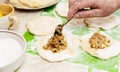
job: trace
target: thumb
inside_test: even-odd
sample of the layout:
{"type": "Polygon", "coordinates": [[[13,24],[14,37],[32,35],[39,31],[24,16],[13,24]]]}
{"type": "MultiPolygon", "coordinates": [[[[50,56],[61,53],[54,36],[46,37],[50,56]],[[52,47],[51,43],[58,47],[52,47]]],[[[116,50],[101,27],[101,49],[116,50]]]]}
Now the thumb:
{"type": "Polygon", "coordinates": [[[98,9],[94,9],[90,10],[80,11],[78,13],[74,15],[74,18],[84,18],[97,17],[102,15],[101,11],[98,9]]]}

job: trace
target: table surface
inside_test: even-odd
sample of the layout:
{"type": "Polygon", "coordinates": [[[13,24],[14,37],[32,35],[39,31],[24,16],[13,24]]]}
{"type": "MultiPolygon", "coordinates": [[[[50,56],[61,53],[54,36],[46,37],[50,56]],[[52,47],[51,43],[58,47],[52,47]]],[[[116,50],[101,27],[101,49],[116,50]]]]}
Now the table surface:
{"type": "MultiPolygon", "coordinates": [[[[27,54],[26,53],[26,58],[23,64],[22,65],[16,72],[42,72],[40,71],[45,72],[88,72],[88,67],[87,65],[77,64],[72,63],[68,62],[70,63],[67,62],[53,63],[48,62],[42,59],[38,56],[35,55],[35,56],[27,54]]],[[[22,35],[26,32],[26,25],[28,21],[35,18],[40,16],[40,12],[43,10],[36,10],[32,11],[22,10],[15,9],[15,17],[16,15],[19,21],[19,23],[18,27],[13,31],[16,31],[22,35]]],[[[97,72],[105,72],[107,71],[98,70],[100,71],[96,70],[94,71],[97,72]]],[[[4,3],[5,0],[0,0],[0,3],[4,3]]]]}
{"type": "MultiPolygon", "coordinates": [[[[23,64],[22,65],[16,72],[41,72],[39,71],[47,72],[81,72],[79,71],[84,72],[88,72],[88,67],[87,67],[84,65],[77,64],[65,62],[57,63],[51,63],[46,61],[42,59],[38,56],[34,56],[32,55],[26,54],[26,58],[23,64]],[[74,71],[73,70],[74,68],[74,71]]],[[[22,35],[26,32],[27,28],[26,30],[26,25],[28,21],[32,19],[40,16],[40,14],[41,10],[37,10],[31,11],[21,10],[15,9],[15,17],[16,15],[19,21],[18,27],[15,29],[13,30],[16,31],[22,35]]],[[[0,3],[5,3],[5,0],[0,0],[0,3]]]]}

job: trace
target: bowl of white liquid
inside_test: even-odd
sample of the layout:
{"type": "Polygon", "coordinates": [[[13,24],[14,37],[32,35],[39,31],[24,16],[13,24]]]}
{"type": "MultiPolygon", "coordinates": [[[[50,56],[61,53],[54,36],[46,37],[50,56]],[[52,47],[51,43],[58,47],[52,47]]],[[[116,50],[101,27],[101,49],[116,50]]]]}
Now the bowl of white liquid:
{"type": "Polygon", "coordinates": [[[23,37],[17,33],[12,31],[4,30],[0,30],[0,72],[13,72],[20,67],[24,60],[25,49],[26,47],[26,43],[23,37]]]}

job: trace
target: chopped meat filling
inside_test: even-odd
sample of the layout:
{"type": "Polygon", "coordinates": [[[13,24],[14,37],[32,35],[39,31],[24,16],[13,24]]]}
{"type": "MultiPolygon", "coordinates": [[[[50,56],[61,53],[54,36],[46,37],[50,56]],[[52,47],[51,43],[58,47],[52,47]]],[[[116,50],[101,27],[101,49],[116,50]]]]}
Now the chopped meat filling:
{"type": "Polygon", "coordinates": [[[56,53],[60,52],[65,49],[66,49],[67,45],[67,43],[64,39],[64,35],[63,37],[61,30],[62,27],[60,25],[55,32],[54,36],[50,38],[48,42],[43,48],[46,50],[50,50],[54,53],[56,53]],[[60,28],[60,27],[61,27],[61,28],[60,28]]]}
{"type": "Polygon", "coordinates": [[[98,49],[102,49],[110,46],[110,41],[107,37],[106,39],[106,36],[102,35],[97,32],[95,33],[94,33],[90,39],[89,40],[89,41],[91,48],[98,49]]]}

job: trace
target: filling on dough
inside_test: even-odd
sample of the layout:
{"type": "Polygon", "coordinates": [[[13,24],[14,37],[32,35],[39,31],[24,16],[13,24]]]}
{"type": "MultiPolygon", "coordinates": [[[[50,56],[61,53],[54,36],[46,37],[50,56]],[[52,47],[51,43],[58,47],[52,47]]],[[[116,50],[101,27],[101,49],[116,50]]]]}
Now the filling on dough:
{"type": "Polygon", "coordinates": [[[111,45],[110,42],[111,42],[106,36],[102,35],[97,32],[96,33],[95,32],[89,40],[90,47],[96,49],[102,49],[110,46],[111,45]]]}
{"type": "Polygon", "coordinates": [[[42,47],[46,50],[50,50],[54,53],[56,53],[61,52],[61,51],[66,49],[67,47],[67,42],[65,40],[63,35],[61,31],[62,31],[61,28],[62,30],[62,25],[60,25],[57,27],[57,31],[56,29],[54,36],[49,39],[48,43],[44,46],[42,47]]]}

